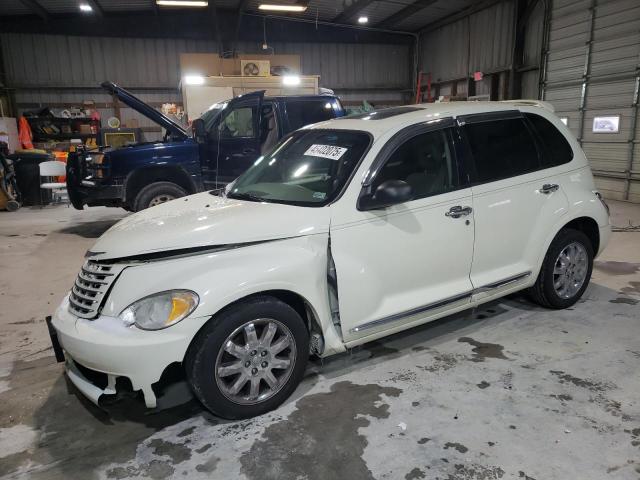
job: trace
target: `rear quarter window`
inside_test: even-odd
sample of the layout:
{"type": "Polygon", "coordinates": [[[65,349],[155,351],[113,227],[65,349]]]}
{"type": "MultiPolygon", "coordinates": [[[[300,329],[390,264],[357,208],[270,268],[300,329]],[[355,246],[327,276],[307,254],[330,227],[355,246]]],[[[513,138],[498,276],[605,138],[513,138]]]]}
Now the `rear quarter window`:
{"type": "Polygon", "coordinates": [[[287,101],[286,104],[287,117],[289,122],[290,130],[296,130],[306,125],[332,119],[336,117],[335,111],[333,107],[334,99],[329,97],[325,99],[320,99],[287,101]]]}
{"type": "Polygon", "coordinates": [[[573,159],[573,150],[565,137],[550,121],[539,115],[526,112],[525,116],[532,126],[534,132],[538,137],[543,150],[543,158],[541,159],[543,168],[548,168],[568,163],[573,159]]]}

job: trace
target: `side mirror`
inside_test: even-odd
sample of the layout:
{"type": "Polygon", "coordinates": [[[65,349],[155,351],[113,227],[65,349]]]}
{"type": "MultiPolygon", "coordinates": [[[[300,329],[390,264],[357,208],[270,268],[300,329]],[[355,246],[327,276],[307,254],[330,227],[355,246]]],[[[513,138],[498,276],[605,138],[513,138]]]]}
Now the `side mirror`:
{"type": "Polygon", "coordinates": [[[401,180],[387,180],[378,186],[373,194],[368,194],[360,198],[358,204],[358,209],[362,211],[372,210],[385,208],[390,206],[407,202],[414,198],[414,193],[411,186],[407,183],[401,180]]]}
{"type": "Polygon", "coordinates": [[[204,121],[199,118],[192,122],[192,129],[194,137],[198,143],[204,143],[207,133],[205,127],[204,121]]]}

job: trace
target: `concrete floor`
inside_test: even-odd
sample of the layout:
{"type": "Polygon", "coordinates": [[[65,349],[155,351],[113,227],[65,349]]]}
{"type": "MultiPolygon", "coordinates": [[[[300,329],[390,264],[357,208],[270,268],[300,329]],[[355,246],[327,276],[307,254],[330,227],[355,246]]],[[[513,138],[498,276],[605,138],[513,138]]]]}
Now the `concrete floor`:
{"type": "MultiPolygon", "coordinates": [[[[581,302],[566,311],[549,311],[536,307],[519,295],[400,334],[324,361],[311,363],[303,384],[283,407],[260,418],[237,422],[222,421],[203,411],[197,402],[178,390],[164,404],[184,402],[158,412],[147,412],[136,399],[124,399],[102,410],[84,400],[64,378],[61,365],[54,363],[44,322],[74,280],[85,251],[102,231],[125,214],[122,210],[96,208],[80,212],[62,206],[0,214],[0,474],[0,478],[61,479],[193,478],[256,479],[431,479],[464,480],[513,479],[639,479],[640,471],[640,232],[617,232],[596,265],[593,281],[581,302]]],[[[640,206],[611,202],[614,225],[640,224],[640,206]]]]}

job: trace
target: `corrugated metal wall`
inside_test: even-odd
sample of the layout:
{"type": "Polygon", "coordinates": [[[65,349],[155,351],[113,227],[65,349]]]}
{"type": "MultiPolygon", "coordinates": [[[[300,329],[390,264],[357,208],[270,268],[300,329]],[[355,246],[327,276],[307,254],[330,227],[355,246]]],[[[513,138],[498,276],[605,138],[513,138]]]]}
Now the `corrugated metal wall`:
{"type": "Polygon", "coordinates": [[[512,1],[505,1],[435,30],[422,35],[420,41],[421,71],[432,73],[433,82],[444,82],[468,77],[475,71],[490,73],[509,69],[511,64],[511,53],[513,49],[513,27],[514,5],[512,1]]]}
{"type": "MultiPolygon", "coordinates": [[[[177,88],[180,76],[179,67],[179,53],[216,52],[215,42],[201,40],[81,37],[21,34],[1,34],[7,77],[12,87],[93,87],[106,78],[133,87],[156,88],[177,88]]],[[[302,74],[321,75],[321,85],[331,88],[346,89],[408,88],[411,84],[410,69],[410,50],[408,45],[351,44],[324,43],[278,43],[270,45],[276,54],[299,54],[302,58],[302,74]]],[[[241,43],[239,50],[244,53],[263,53],[257,44],[241,43]]]]}
{"type": "MultiPolygon", "coordinates": [[[[217,48],[213,40],[114,38],[20,34],[0,34],[8,86],[16,88],[16,102],[18,106],[80,103],[84,100],[92,100],[97,103],[109,103],[112,98],[95,88],[107,78],[126,87],[145,101],[157,104],[164,102],[182,102],[178,87],[180,78],[179,53],[217,52],[217,48]]],[[[321,86],[335,89],[345,100],[356,101],[367,99],[375,104],[400,103],[403,98],[403,91],[411,88],[411,68],[410,47],[405,45],[283,43],[271,45],[277,54],[300,54],[302,58],[302,74],[321,75],[321,86]]],[[[141,127],[155,127],[150,122],[130,109],[122,107],[121,119],[137,118],[141,127]]],[[[248,53],[263,53],[259,45],[243,42],[238,50],[248,53]]],[[[113,115],[113,109],[106,109],[101,113],[107,118],[113,115]]],[[[152,133],[149,138],[158,137],[152,133]]]]}
{"type": "Polygon", "coordinates": [[[596,183],[607,197],[640,202],[640,137],[638,117],[638,90],[640,86],[640,3],[636,0],[554,0],[551,15],[546,73],[543,91],[544,98],[554,105],[559,116],[568,118],[569,127],[580,141],[596,175],[596,183]],[[620,115],[619,133],[593,133],[593,117],[620,115]]]}

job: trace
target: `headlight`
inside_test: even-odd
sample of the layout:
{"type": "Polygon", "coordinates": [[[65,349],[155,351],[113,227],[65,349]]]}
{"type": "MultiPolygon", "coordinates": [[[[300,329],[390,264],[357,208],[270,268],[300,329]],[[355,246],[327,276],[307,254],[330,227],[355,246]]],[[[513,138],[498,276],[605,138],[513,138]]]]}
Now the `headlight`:
{"type": "Polygon", "coordinates": [[[120,313],[119,318],[128,326],[135,325],[141,329],[150,330],[157,330],[166,328],[177,323],[189,315],[195,309],[199,302],[199,298],[196,293],[188,290],[172,290],[151,295],[135,302],[127,307],[120,313]]]}

